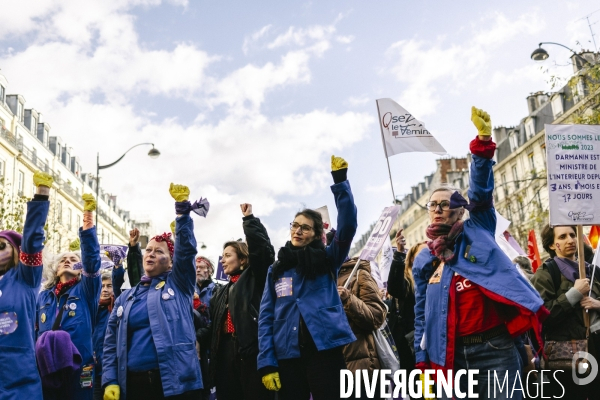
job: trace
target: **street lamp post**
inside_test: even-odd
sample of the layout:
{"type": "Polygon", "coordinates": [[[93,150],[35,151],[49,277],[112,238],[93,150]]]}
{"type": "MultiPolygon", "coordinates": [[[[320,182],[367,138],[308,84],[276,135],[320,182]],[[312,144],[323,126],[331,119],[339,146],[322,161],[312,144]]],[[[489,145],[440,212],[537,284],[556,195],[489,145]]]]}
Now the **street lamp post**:
{"type": "Polygon", "coordinates": [[[551,42],[540,42],[538,48],[533,51],[531,55],[531,59],[535,61],[542,61],[546,60],[549,56],[548,52],[542,48],[542,44],[550,44],[560,46],[572,52],[575,57],[582,61],[584,65],[587,64],[591,64],[589,61],[582,57],[578,54],[572,49],[566,46],[559,43],[551,42]]]}
{"type": "MultiPolygon", "coordinates": [[[[151,145],[152,149],[148,152],[148,156],[154,159],[160,156],[160,152],[155,148],[153,143],[142,143],[135,145],[130,148],[120,157],[115,161],[109,164],[103,165],[99,165],[99,153],[97,153],[97,163],[96,186],[96,201],[99,202],[99,190],[100,182],[99,171],[102,169],[110,168],[122,160],[129,151],[136,147],[144,145],[151,145]]],[[[95,224],[98,228],[98,215],[100,211],[98,207],[96,214],[96,219],[95,224]]]]}

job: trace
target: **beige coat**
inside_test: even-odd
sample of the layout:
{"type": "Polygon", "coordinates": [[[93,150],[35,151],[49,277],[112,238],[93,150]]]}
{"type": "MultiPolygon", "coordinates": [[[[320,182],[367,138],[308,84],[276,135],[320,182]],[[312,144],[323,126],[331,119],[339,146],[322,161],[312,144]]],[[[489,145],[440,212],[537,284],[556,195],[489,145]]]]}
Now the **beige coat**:
{"type": "MultiPolygon", "coordinates": [[[[352,294],[343,304],[346,315],[357,340],[345,346],[343,351],[348,370],[355,371],[361,369],[367,369],[371,375],[374,369],[379,369],[380,365],[372,332],[384,323],[387,311],[381,298],[378,286],[372,277],[369,262],[361,261],[359,267],[348,288],[352,294]]],[[[343,264],[338,276],[338,287],[344,285],[358,259],[354,258],[343,264]]]]}

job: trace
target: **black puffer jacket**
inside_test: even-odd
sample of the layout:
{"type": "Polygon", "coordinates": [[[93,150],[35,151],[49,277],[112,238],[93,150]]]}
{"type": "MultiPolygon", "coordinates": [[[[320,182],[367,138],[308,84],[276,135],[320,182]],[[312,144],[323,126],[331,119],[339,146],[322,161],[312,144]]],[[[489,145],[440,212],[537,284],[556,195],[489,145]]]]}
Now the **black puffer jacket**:
{"type": "Polygon", "coordinates": [[[258,218],[251,215],[243,218],[243,227],[249,251],[249,262],[247,267],[243,270],[239,279],[235,284],[229,283],[215,291],[210,301],[211,337],[210,353],[212,357],[209,368],[209,377],[211,382],[215,383],[215,376],[219,344],[228,309],[229,307],[238,343],[238,350],[242,358],[247,357],[256,357],[258,353],[258,312],[265,284],[268,269],[274,262],[274,249],[270,242],[267,231],[258,218]]]}

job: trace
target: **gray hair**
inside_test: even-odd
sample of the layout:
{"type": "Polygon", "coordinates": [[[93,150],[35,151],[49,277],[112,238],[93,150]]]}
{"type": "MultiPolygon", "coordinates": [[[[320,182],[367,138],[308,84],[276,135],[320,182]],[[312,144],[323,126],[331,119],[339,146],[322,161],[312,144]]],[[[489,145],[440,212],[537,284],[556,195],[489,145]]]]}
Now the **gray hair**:
{"type": "Polygon", "coordinates": [[[58,283],[59,279],[56,275],[58,267],[58,263],[63,256],[67,254],[72,253],[76,254],[81,261],[82,258],[80,250],[71,252],[65,252],[54,255],[51,252],[44,249],[43,254],[43,275],[44,283],[42,289],[44,290],[48,290],[54,287],[58,283]]]}
{"type": "Polygon", "coordinates": [[[444,191],[448,192],[453,193],[458,191],[460,194],[460,189],[452,185],[444,183],[434,189],[431,193],[430,197],[430,199],[432,195],[437,192],[444,191]]]}
{"type": "Polygon", "coordinates": [[[530,274],[533,274],[531,261],[528,257],[520,255],[521,256],[518,256],[513,259],[513,263],[517,264],[522,270],[530,274]]]}

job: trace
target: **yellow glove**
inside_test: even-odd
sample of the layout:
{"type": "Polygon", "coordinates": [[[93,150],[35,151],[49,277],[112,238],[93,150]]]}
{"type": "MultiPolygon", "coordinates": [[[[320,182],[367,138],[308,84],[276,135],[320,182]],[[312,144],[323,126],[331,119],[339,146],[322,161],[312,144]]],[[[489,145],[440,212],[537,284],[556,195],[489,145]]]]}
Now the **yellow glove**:
{"type": "Polygon", "coordinates": [[[176,202],[180,202],[187,201],[189,198],[190,191],[188,187],[187,186],[175,184],[171,183],[170,185],[169,192],[173,198],[176,202]]]}
{"type": "Polygon", "coordinates": [[[83,193],[82,198],[84,202],[84,211],[92,211],[96,210],[97,206],[97,204],[95,199],[92,194],[84,194],[83,193]]]}
{"type": "Polygon", "coordinates": [[[174,236],[175,235],[176,225],[176,224],[175,220],[171,222],[170,226],[171,232],[172,232],[174,236]]]}
{"type": "Polygon", "coordinates": [[[281,385],[279,376],[278,372],[274,372],[266,375],[262,377],[262,382],[265,387],[269,390],[273,391],[277,391],[281,389],[281,385]]]}
{"type": "Polygon", "coordinates": [[[473,123],[478,130],[478,135],[485,136],[491,136],[491,121],[490,117],[488,113],[482,110],[478,109],[473,106],[471,112],[472,112],[471,119],[473,123]]]}
{"type": "Polygon", "coordinates": [[[341,169],[348,168],[348,164],[346,160],[341,157],[336,157],[332,154],[331,161],[331,169],[332,171],[336,171],[341,169]]]}
{"type": "Polygon", "coordinates": [[[81,246],[80,239],[78,238],[74,240],[69,244],[69,250],[73,252],[74,251],[80,250],[81,246]]]}
{"type": "Polygon", "coordinates": [[[119,385],[109,385],[105,387],[104,396],[104,400],[119,400],[120,398],[120,389],[119,385]]]}
{"type": "Polygon", "coordinates": [[[53,181],[53,177],[49,174],[42,172],[38,172],[40,171],[34,173],[33,180],[35,186],[45,186],[51,188],[52,186],[53,181]]]}
{"type": "Polygon", "coordinates": [[[434,386],[432,385],[428,387],[425,386],[425,374],[420,374],[419,377],[423,389],[422,394],[423,392],[423,398],[426,399],[435,399],[435,395],[433,393],[433,388],[434,386]]]}

